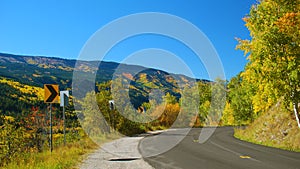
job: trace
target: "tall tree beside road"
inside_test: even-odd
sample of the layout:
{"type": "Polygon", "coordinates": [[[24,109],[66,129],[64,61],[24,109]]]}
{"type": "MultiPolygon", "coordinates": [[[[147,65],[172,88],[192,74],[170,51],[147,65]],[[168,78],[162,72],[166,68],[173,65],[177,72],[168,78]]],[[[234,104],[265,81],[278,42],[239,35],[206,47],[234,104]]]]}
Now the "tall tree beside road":
{"type": "Polygon", "coordinates": [[[255,91],[255,87],[250,83],[244,82],[240,74],[236,75],[238,76],[232,78],[228,84],[227,87],[229,91],[228,92],[228,96],[231,109],[232,107],[235,123],[239,125],[248,124],[253,121],[255,117],[257,117],[258,116],[254,113],[253,108],[252,99],[255,91]]]}
{"type": "MultiPolygon", "coordinates": [[[[220,119],[221,121],[222,113],[223,113],[226,101],[226,83],[224,80],[217,78],[216,78],[215,82],[212,84],[211,89],[211,101],[207,116],[205,121],[205,125],[208,126],[214,126],[219,125],[220,119]]],[[[201,96],[200,97],[201,99],[201,96]]],[[[201,108],[201,105],[200,106],[201,108]]]]}
{"type": "Polygon", "coordinates": [[[212,84],[205,83],[201,82],[198,82],[199,96],[199,120],[202,124],[200,125],[204,125],[205,121],[206,120],[209,113],[210,105],[211,107],[212,91],[212,84]]]}
{"type": "Polygon", "coordinates": [[[277,102],[283,96],[283,102],[287,108],[291,108],[293,104],[293,110],[300,129],[299,114],[299,108],[298,106],[300,94],[300,33],[300,0],[262,0],[259,4],[253,6],[248,16],[244,18],[246,25],[250,32],[252,39],[250,40],[243,40],[239,39],[239,44],[236,48],[243,50],[249,61],[242,76],[247,82],[257,86],[257,91],[253,98],[254,111],[257,112],[264,111],[277,102]]]}
{"type": "Polygon", "coordinates": [[[98,139],[98,137],[105,133],[110,132],[110,128],[105,119],[102,112],[100,112],[100,109],[96,106],[98,106],[96,100],[95,102],[96,94],[95,92],[89,92],[91,93],[87,93],[86,96],[81,103],[82,109],[82,113],[83,117],[79,119],[83,128],[84,128],[87,134],[91,137],[95,139],[98,139]]]}

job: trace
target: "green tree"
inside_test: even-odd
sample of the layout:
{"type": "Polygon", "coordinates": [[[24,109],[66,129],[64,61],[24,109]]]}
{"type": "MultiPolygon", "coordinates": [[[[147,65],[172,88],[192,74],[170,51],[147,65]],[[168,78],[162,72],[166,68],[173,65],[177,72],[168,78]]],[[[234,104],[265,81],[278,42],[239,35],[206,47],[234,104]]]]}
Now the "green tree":
{"type": "Polygon", "coordinates": [[[292,104],[295,114],[296,119],[300,129],[299,116],[299,110],[298,106],[300,94],[300,63],[300,0],[262,0],[260,3],[252,7],[250,13],[244,20],[252,38],[251,40],[239,40],[239,44],[236,48],[243,50],[248,57],[249,62],[246,67],[245,71],[242,75],[247,82],[257,85],[257,91],[253,98],[253,103],[255,112],[264,111],[277,102],[283,96],[283,101],[287,108],[292,104]]]}
{"type": "Polygon", "coordinates": [[[98,105],[96,101],[96,96],[95,92],[91,92],[89,93],[88,93],[81,103],[82,107],[82,110],[83,118],[79,120],[81,120],[82,127],[84,128],[88,135],[92,137],[97,139],[100,135],[100,138],[104,133],[109,132],[110,132],[110,128],[101,112],[102,111],[99,111],[98,105]]]}
{"type": "Polygon", "coordinates": [[[230,126],[235,125],[234,111],[233,110],[231,107],[231,104],[228,102],[226,102],[226,103],[223,114],[221,119],[223,127],[224,126],[230,126]]]}
{"type": "Polygon", "coordinates": [[[129,90],[129,85],[130,85],[126,79],[118,78],[117,78],[112,81],[111,89],[111,93],[113,100],[114,98],[116,110],[114,112],[114,116],[113,121],[117,123],[117,130],[121,133],[128,136],[141,133],[144,132],[145,127],[144,123],[148,121],[148,120],[152,118],[148,116],[140,113],[135,109],[130,100],[128,92],[129,90]]]}
{"type": "Polygon", "coordinates": [[[198,84],[195,84],[191,86],[185,86],[181,95],[182,95],[180,100],[181,106],[181,113],[182,115],[180,117],[185,124],[184,127],[195,126],[200,126],[201,124],[201,122],[199,116],[199,106],[200,100],[198,84]]]}
{"type": "Polygon", "coordinates": [[[225,106],[226,100],[226,84],[224,80],[217,78],[213,83],[211,89],[212,93],[211,94],[211,102],[209,112],[206,121],[206,125],[218,125],[218,124],[221,119],[223,111],[225,106]]]}
{"type": "Polygon", "coordinates": [[[104,82],[100,84],[97,85],[98,89],[99,92],[96,94],[96,98],[98,106],[102,114],[107,122],[107,124],[109,123],[112,129],[116,129],[118,124],[117,118],[118,114],[115,108],[112,111],[110,108],[109,101],[112,100],[110,88],[111,86],[111,81],[107,81],[109,82],[104,82]]]}
{"type": "Polygon", "coordinates": [[[254,86],[253,85],[242,80],[241,74],[236,75],[238,76],[232,78],[228,84],[227,86],[228,90],[228,96],[230,104],[231,109],[233,110],[233,114],[235,121],[235,123],[239,125],[244,124],[248,124],[253,121],[256,116],[256,115],[253,110],[253,106],[252,101],[255,90],[254,86]]]}
{"type": "Polygon", "coordinates": [[[199,117],[200,121],[202,124],[203,125],[208,115],[211,104],[211,99],[212,91],[211,87],[212,85],[211,83],[207,83],[199,81],[198,83],[199,97],[199,117]]]}

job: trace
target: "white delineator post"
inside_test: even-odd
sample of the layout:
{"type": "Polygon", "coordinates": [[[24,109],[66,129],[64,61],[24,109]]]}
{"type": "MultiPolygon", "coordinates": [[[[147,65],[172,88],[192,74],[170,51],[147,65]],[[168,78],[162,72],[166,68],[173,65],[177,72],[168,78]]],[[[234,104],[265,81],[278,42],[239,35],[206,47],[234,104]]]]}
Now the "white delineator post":
{"type": "Polygon", "coordinates": [[[299,129],[300,127],[300,122],[298,112],[297,110],[298,106],[297,108],[298,104],[297,106],[294,102],[293,105],[293,107],[296,119],[299,129]]]}

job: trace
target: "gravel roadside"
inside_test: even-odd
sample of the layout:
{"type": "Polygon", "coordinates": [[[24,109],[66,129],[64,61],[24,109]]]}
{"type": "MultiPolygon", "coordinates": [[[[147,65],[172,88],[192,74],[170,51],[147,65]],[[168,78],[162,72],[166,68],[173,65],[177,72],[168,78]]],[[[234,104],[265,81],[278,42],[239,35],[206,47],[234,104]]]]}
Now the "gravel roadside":
{"type": "Polygon", "coordinates": [[[139,141],[144,138],[142,137],[125,137],[105,144],[101,146],[101,148],[97,150],[93,153],[88,156],[86,160],[85,159],[81,165],[80,164],[80,169],[154,169],[148,163],[144,161],[138,149],[139,141]]]}

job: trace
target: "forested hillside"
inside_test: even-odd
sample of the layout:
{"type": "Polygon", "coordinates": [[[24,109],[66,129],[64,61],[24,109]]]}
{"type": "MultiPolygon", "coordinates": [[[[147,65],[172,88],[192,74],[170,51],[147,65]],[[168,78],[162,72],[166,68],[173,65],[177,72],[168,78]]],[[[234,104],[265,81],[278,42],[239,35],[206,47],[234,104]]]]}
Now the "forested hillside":
{"type": "MultiPolygon", "coordinates": [[[[95,83],[103,83],[112,80],[113,76],[116,78],[121,77],[131,82],[131,88],[130,93],[132,101],[136,108],[144,102],[148,100],[147,96],[152,88],[159,88],[166,92],[170,93],[178,99],[180,98],[179,88],[179,84],[183,85],[189,85],[193,80],[205,82],[210,82],[206,80],[193,79],[184,75],[173,74],[160,70],[133,65],[129,65],[112,62],[104,62],[99,63],[95,61],[79,61],[50,57],[32,56],[24,56],[0,53],[0,76],[4,77],[29,85],[39,87],[43,87],[44,84],[58,84],[61,90],[71,89],[72,84],[73,72],[75,69],[75,64],[77,64],[76,71],[80,72],[82,76],[86,76],[91,73],[96,73],[95,83]]],[[[85,84],[89,82],[81,82],[85,84]]],[[[96,84],[95,85],[95,89],[97,89],[96,84]]]]}
{"type": "Polygon", "coordinates": [[[19,114],[20,116],[23,112],[32,108],[32,106],[38,106],[42,104],[43,98],[43,89],[41,88],[22,84],[18,82],[1,77],[0,78],[0,92],[1,90],[0,99],[0,105],[2,114],[17,116],[19,114]]]}

